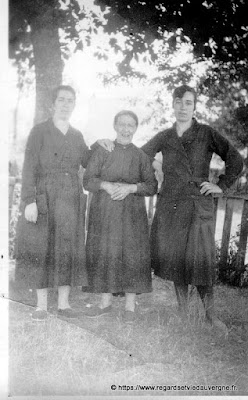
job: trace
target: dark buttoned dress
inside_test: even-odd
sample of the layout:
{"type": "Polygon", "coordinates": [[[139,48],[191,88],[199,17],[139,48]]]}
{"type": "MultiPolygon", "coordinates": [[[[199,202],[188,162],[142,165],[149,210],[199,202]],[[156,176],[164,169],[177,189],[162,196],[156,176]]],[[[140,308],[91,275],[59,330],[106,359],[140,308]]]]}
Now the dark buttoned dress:
{"type": "Polygon", "coordinates": [[[157,184],[149,157],[141,150],[132,144],[124,146],[115,142],[115,149],[110,153],[101,148],[93,153],[84,175],[84,187],[93,193],[90,209],[86,249],[87,267],[89,286],[83,290],[98,293],[117,293],[121,292],[138,293],[150,292],[152,289],[149,240],[148,222],[144,196],[153,196],[157,190],[157,184]],[[139,190],[134,194],[129,194],[123,201],[112,200],[110,195],[104,190],[99,189],[102,181],[137,184],[139,190]]]}
{"type": "Polygon", "coordinates": [[[224,191],[233,184],[242,170],[243,166],[242,158],[236,149],[222,136],[209,126],[201,124],[194,120],[192,126],[179,138],[176,131],[175,126],[159,133],[141,148],[152,158],[158,153],[162,151],[164,180],[157,201],[156,210],[151,229],[151,248],[152,268],[159,277],[173,281],[177,284],[187,284],[209,286],[213,286],[216,256],[215,252],[213,199],[212,195],[200,195],[200,184],[209,179],[209,167],[213,152],[218,154],[225,163],[225,175],[220,176],[218,184],[224,191]]]}
{"type": "Polygon", "coordinates": [[[85,262],[85,225],[84,216],[85,198],[79,180],[78,173],[80,166],[86,167],[91,154],[85,143],[81,132],[71,127],[65,135],[55,127],[51,119],[34,127],[31,132],[27,142],[22,178],[22,209],[24,214],[25,206],[36,201],[38,209],[38,219],[36,224],[24,221],[24,216],[22,216],[26,232],[23,231],[23,224],[20,225],[22,229],[17,234],[17,247],[16,251],[17,259],[22,260],[29,266],[28,273],[33,275],[32,283],[34,287],[39,288],[68,285],[87,285],[87,276],[85,262]]]}

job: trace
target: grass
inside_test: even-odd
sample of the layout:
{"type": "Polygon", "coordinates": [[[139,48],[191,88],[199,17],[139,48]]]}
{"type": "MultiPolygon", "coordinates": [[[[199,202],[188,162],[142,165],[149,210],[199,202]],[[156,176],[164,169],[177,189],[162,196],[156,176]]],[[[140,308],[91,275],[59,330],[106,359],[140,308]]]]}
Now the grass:
{"type": "MultiPolygon", "coordinates": [[[[133,395],[218,395],[248,395],[248,290],[219,286],[215,288],[216,307],[220,318],[228,325],[229,335],[226,340],[214,330],[203,324],[201,305],[195,291],[191,297],[189,318],[183,322],[176,313],[176,301],[173,286],[155,277],[153,283],[153,293],[137,296],[137,321],[131,326],[122,322],[124,299],[114,298],[112,315],[94,319],[81,318],[71,323],[56,317],[57,298],[54,290],[49,293],[50,318],[44,323],[32,322],[30,315],[35,304],[35,294],[11,281],[10,286],[10,317],[9,334],[10,392],[11,396],[46,395],[104,395],[108,396],[133,395]],[[218,388],[212,391],[192,390],[183,391],[166,388],[175,385],[236,385],[236,391],[232,392],[218,388]],[[158,385],[162,388],[155,390],[127,390],[127,386],[158,385]],[[117,385],[117,390],[111,390],[111,385],[117,385]]],[[[71,295],[71,303],[73,307],[85,310],[99,301],[99,295],[85,294],[78,288],[73,288],[71,295]]]]}

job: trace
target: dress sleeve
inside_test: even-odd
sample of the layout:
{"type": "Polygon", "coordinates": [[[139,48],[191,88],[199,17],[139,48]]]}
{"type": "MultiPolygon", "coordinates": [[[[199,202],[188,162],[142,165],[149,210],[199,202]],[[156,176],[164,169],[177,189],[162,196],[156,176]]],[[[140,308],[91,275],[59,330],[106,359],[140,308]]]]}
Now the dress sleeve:
{"type": "Polygon", "coordinates": [[[141,180],[142,181],[137,184],[137,191],[134,195],[147,196],[152,196],[157,193],[157,189],[158,185],[157,181],[155,177],[154,171],[152,167],[151,162],[149,158],[146,154],[142,152],[140,157],[141,161],[141,180]]]}
{"type": "Polygon", "coordinates": [[[25,152],[23,168],[22,173],[22,183],[21,198],[23,202],[27,205],[32,203],[36,201],[36,192],[37,180],[39,172],[39,154],[40,148],[39,144],[41,139],[42,132],[35,127],[31,131],[27,141],[25,152]]]}
{"type": "Polygon", "coordinates": [[[94,152],[98,150],[101,146],[99,145],[97,141],[93,143],[90,147],[90,150],[86,145],[84,140],[83,138],[82,151],[82,161],[81,163],[84,168],[86,168],[90,159],[94,152]]]}
{"type": "Polygon", "coordinates": [[[83,179],[83,185],[86,191],[95,192],[99,190],[100,190],[100,185],[102,181],[100,178],[101,174],[102,167],[104,163],[107,153],[107,151],[100,147],[95,151],[93,153],[87,166],[83,179]]]}
{"type": "Polygon", "coordinates": [[[81,135],[81,165],[85,168],[86,168],[93,153],[92,150],[89,149],[86,144],[82,134],[81,135]]]}
{"type": "Polygon", "coordinates": [[[233,184],[238,177],[242,171],[243,167],[243,161],[241,156],[239,153],[226,138],[214,130],[211,130],[211,141],[212,151],[219,155],[225,163],[225,174],[220,175],[218,185],[224,192],[233,184]]]}
{"type": "Polygon", "coordinates": [[[143,146],[141,148],[152,160],[158,152],[159,153],[162,149],[162,144],[163,132],[160,132],[151,139],[143,146]]]}

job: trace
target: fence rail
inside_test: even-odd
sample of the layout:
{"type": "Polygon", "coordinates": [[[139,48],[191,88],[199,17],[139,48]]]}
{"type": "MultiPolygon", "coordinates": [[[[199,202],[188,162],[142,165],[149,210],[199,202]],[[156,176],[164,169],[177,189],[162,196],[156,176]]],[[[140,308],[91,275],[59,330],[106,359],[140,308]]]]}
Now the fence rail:
{"type": "Polygon", "coordinates": [[[231,230],[235,208],[239,210],[240,216],[240,229],[239,234],[236,239],[237,241],[237,251],[236,268],[241,270],[244,266],[246,258],[247,247],[248,227],[248,197],[247,193],[242,195],[231,195],[224,197],[215,198],[215,215],[217,216],[218,209],[221,201],[224,203],[224,209],[225,215],[223,227],[221,243],[220,250],[220,257],[219,266],[220,272],[226,269],[229,251],[230,239],[231,234],[231,230]]]}

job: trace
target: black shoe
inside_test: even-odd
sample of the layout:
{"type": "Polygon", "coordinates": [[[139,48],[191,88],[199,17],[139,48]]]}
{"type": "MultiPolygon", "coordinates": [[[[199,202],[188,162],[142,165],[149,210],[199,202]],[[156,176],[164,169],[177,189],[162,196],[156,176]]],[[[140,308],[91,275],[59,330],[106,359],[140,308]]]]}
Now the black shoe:
{"type": "Polygon", "coordinates": [[[48,314],[47,311],[37,308],[32,314],[32,320],[37,321],[44,321],[48,318],[48,314]]]}

